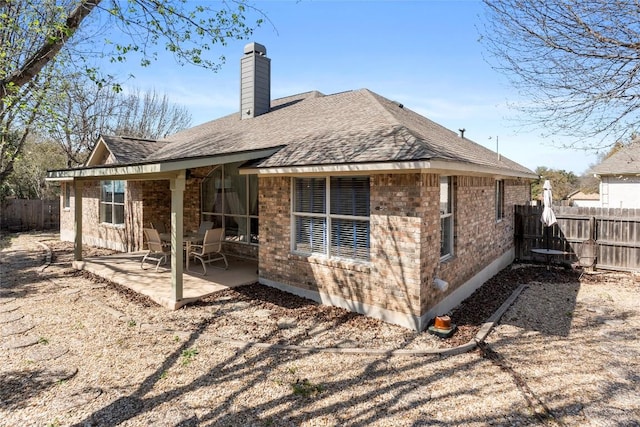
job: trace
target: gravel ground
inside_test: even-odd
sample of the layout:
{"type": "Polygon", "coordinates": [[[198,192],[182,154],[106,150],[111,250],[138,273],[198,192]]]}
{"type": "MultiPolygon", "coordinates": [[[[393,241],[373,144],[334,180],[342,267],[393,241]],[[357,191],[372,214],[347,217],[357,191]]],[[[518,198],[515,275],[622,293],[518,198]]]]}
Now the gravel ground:
{"type": "MultiPolygon", "coordinates": [[[[554,270],[552,275],[537,266],[514,266],[498,274],[450,315],[459,330],[447,341],[426,333],[416,333],[335,308],[323,307],[303,299],[256,285],[220,292],[195,305],[171,312],[130,291],[70,269],[71,246],[57,241],[58,235],[20,234],[0,239],[0,426],[148,426],[232,425],[293,426],[541,425],[640,426],[640,368],[640,281],[630,274],[577,275],[569,270],[554,270]],[[454,356],[398,356],[390,353],[370,354],[370,350],[449,348],[467,342],[517,286],[528,285],[479,350],[454,356]],[[331,352],[285,350],[251,344],[260,343],[339,349],[331,352]],[[42,243],[53,249],[53,264],[43,269],[46,253],[42,243]]],[[[87,255],[102,253],[88,248],[87,255]]]]}

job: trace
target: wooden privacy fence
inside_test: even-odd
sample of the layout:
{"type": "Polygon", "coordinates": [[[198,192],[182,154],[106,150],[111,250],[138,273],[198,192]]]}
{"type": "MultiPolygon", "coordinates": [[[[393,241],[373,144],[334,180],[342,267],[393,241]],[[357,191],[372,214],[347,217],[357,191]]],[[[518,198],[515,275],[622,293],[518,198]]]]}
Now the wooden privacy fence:
{"type": "Polygon", "coordinates": [[[558,223],[550,227],[544,227],[540,219],[543,206],[515,206],[515,257],[520,260],[540,260],[540,255],[533,254],[531,249],[553,249],[567,253],[553,258],[556,260],[569,263],[576,261],[589,250],[589,238],[595,241],[595,268],[628,271],[640,271],[640,209],[587,208],[583,207],[553,206],[558,223]]]}
{"type": "Polygon", "coordinates": [[[42,230],[59,229],[60,223],[60,204],[59,200],[37,200],[15,199],[6,199],[0,203],[0,229],[11,231],[19,231],[42,230]]]}

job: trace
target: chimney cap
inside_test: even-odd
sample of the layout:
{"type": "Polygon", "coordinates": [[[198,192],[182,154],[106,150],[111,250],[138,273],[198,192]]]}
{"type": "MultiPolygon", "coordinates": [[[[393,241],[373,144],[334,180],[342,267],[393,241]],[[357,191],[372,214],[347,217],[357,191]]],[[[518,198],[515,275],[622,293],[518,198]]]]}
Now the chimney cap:
{"type": "Polygon", "coordinates": [[[266,48],[264,45],[254,42],[252,42],[245,45],[244,50],[244,54],[248,54],[255,53],[262,55],[266,55],[266,48]]]}

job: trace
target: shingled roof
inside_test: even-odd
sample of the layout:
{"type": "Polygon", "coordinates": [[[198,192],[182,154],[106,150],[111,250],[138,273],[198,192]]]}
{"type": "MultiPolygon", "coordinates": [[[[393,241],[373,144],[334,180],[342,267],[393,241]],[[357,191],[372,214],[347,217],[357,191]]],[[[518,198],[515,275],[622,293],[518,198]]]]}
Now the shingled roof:
{"type": "Polygon", "coordinates": [[[161,141],[165,146],[150,153],[143,161],[156,161],[202,157],[276,147],[284,147],[275,154],[254,165],[259,168],[287,167],[319,165],[410,161],[441,160],[479,165],[527,175],[534,175],[532,171],[466,138],[462,138],[456,133],[396,103],[366,89],[324,95],[316,91],[276,100],[268,113],[246,120],[240,120],[240,112],[180,132],[161,141]]]}
{"type": "Polygon", "coordinates": [[[598,165],[594,166],[591,170],[594,174],[603,175],[633,175],[640,174],[640,139],[637,139],[629,145],[621,149],[598,165]]]}
{"type": "Polygon", "coordinates": [[[144,161],[153,153],[159,150],[167,144],[165,141],[160,141],[145,139],[131,137],[117,136],[100,136],[103,142],[113,156],[114,160],[117,164],[126,164],[139,163],[144,161]]]}

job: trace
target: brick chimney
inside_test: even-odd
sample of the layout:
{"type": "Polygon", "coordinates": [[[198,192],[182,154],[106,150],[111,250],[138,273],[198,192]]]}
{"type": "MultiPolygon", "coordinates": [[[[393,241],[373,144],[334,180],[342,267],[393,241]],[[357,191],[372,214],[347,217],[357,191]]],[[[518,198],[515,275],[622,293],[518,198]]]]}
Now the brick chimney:
{"type": "Polygon", "coordinates": [[[266,47],[258,43],[249,43],[244,48],[244,55],[241,60],[241,93],[240,97],[241,109],[241,118],[244,119],[255,117],[268,112],[270,108],[270,59],[266,57],[266,47]]]}

